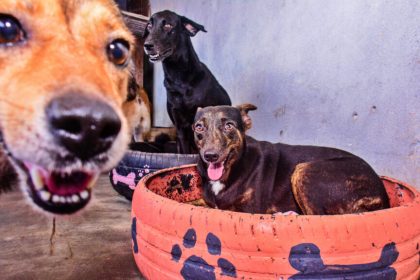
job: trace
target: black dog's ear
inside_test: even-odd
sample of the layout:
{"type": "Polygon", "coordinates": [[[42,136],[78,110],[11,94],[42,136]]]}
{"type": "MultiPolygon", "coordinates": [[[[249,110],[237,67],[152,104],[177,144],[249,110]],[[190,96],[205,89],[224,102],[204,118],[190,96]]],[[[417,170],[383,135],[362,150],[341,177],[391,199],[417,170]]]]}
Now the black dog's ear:
{"type": "Polygon", "coordinates": [[[152,24],[150,20],[148,20],[150,21],[146,24],[142,38],[144,39],[148,36],[149,32],[148,29],[150,24],[152,24]]]}
{"type": "Polygon", "coordinates": [[[148,36],[149,32],[148,33],[147,27],[144,31],[142,38],[144,39],[148,36]]]}
{"type": "Polygon", "coordinates": [[[242,120],[244,124],[245,131],[249,130],[252,126],[252,120],[249,116],[248,113],[249,111],[253,111],[257,109],[257,106],[254,105],[249,103],[244,103],[246,104],[243,104],[236,106],[237,110],[238,108],[241,114],[242,120]]]}
{"type": "Polygon", "coordinates": [[[207,32],[204,26],[197,23],[183,16],[180,16],[181,21],[189,35],[190,36],[194,36],[200,31],[207,32]]]}

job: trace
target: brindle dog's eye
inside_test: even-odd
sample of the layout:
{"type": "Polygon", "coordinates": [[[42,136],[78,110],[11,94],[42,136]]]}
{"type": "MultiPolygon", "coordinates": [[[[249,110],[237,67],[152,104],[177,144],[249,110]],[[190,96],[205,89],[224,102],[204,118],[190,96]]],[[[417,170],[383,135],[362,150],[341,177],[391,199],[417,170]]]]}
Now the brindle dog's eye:
{"type": "Polygon", "coordinates": [[[234,124],[232,123],[226,123],[224,127],[225,130],[229,131],[233,129],[234,128],[234,124]]]}
{"type": "Polygon", "coordinates": [[[204,131],[204,127],[203,125],[198,123],[199,124],[196,124],[194,128],[195,132],[198,132],[199,133],[204,131]]]}
{"type": "Polygon", "coordinates": [[[107,47],[107,51],[108,59],[116,65],[119,66],[125,66],[129,58],[129,50],[130,46],[128,42],[122,39],[117,39],[110,43],[107,47]]]}
{"type": "Polygon", "coordinates": [[[0,45],[11,46],[17,43],[21,42],[25,40],[25,33],[22,27],[17,19],[12,16],[3,14],[0,14],[0,45]]]}

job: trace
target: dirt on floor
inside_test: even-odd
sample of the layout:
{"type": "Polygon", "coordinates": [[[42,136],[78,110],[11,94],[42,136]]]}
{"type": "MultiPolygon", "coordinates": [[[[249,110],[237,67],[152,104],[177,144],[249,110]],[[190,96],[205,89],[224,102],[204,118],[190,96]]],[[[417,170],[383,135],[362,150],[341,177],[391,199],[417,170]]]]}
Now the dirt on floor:
{"type": "Polygon", "coordinates": [[[94,190],[94,198],[84,211],[73,216],[67,217],[57,216],[54,223],[54,216],[45,216],[28,205],[20,190],[0,195],[0,269],[1,279],[139,279],[143,279],[134,262],[131,250],[131,221],[130,217],[131,203],[116,193],[110,184],[108,177],[104,175],[99,180],[94,190]]]}

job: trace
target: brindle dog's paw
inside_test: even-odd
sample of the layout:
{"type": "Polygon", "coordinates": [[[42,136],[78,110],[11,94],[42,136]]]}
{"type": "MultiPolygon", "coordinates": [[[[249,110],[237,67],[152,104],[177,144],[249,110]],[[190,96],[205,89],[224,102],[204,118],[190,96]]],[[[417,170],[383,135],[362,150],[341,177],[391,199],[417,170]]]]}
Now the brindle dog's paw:
{"type": "MultiPolygon", "coordinates": [[[[181,270],[181,274],[184,279],[216,279],[215,267],[206,262],[203,258],[195,255],[190,255],[184,262],[181,270]]],[[[207,252],[212,255],[221,255],[222,250],[221,241],[217,236],[211,233],[208,233],[206,239],[206,244],[207,252]]],[[[236,278],[236,268],[231,262],[224,258],[218,258],[217,264],[221,271],[220,275],[236,278]]],[[[192,228],[185,233],[183,240],[183,245],[184,249],[191,249],[195,247],[197,239],[196,231],[192,228]]],[[[179,262],[183,253],[182,247],[176,243],[171,249],[172,261],[179,262]]]]}

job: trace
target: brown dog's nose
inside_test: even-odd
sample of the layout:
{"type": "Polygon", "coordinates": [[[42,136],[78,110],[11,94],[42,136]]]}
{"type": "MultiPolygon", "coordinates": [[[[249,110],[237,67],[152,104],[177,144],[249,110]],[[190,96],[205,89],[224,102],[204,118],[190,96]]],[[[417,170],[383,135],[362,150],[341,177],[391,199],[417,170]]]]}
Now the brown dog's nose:
{"type": "Polygon", "coordinates": [[[53,99],[47,107],[46,112],[51,131],[60,144],[61,144],[70,152],[81,159],[86,160],[92,157],[108,150],[120,131],[121,127],[121,123],[120,119],[114,110],[107,104],[101,101],[88,98],[80,94],[68,94],[53,99]]]}
{"type": "Polygon", "coordinates": [[[217,162],[218,158],[219,160],[219,154],[214,151],[206,151],[204,154],[204,158],[207,162],[211,162],[212,163],[217,162]]]}

